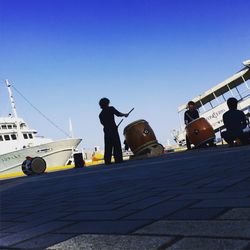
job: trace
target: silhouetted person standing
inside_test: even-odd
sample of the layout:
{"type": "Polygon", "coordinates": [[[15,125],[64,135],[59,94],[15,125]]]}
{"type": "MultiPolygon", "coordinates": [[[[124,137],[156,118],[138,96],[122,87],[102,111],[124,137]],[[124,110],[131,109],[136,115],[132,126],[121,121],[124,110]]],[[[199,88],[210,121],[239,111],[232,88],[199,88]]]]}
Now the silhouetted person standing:
{"type": "Polygon", "coordinates": [[[229,145],[233,146],[236,139],[240,139],[240,140],[243,144],[247,143],[247,138],[245,138],[243,131],[244,127],[245,129],[247,125],[247,119],[243,111],[237,109],[238,100],[235,98],[228,98],[227,103],[229,110],[223,114],[223,120],[226,131],[222,132],[222,136],[229,145]]]}
{"type": "MultiPolygon", "coordinates": [[[[185,125],[187,125],[194,120],[199,118],[199,113],[196,108],[195,105],[196,104],[192,101],[189,101],[187,105],[188,110],[184,113],[184,121],[185,125]]],[[[186,141],[187,149],[190,150],[191,148],[191,144],[187,136],[186,137],[186,141]]]]}
{"type": "Polygon", "coordinates": [[[119,136],[118,129],[117,124],[116,126],[114,115],[119,116],[117,117],[122,117],[122,116],[126,117],[129,115],[120,112],[113,107],[109,105],[110,101],[106,98],[102,98],[99,102],[99,104],[102,110],[100,114],[99,113],[99,118],[101,123],[104,127],[104,135],[105,149],[104,156],[105,164],[110,164],[111,162],[112,152],[113,150],[114,158],[116,163],[119,163],[123,161],[121,144],[119,136]]]}

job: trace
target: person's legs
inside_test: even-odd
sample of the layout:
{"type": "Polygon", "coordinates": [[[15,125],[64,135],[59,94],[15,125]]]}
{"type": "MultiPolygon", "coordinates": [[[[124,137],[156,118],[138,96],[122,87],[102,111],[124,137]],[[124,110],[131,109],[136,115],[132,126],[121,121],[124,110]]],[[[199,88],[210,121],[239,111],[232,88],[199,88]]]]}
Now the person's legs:
{"type": "Polygon", "coordinates": [[[229,133],[227,132],[229,131],[223,131],[221,134],[222,138],[230,145],[233,145],[234,144],[234,140],[233,136],[229,133]]]}
{"type": "Polygon", "coordinates": [[[244,145],[250,144],[250,132],[246,132],[248,133],[242,133],[239,137],[240,140],[243,146],[244,145]]]}
{"type": "Polygon", "coordinates": [[[129,150],[129,145],[128,145],[126,140],[124,140],[125,150],[129,150]]]}
{"type": "Polygon", "coordinates": [[[109,136],[107,135],[106,134],[104,138],[105,144],[104,158],[105,164],[111,164],[112,150],[113,145],[112,140],[113,139],[109,136]]]}
{"type": "Polygon", "coordinates": [[[209,147],[215,147],[216,145],[215,140],[213,139],[209,141],[208,144],[209,147]]]}
{"type": "Polygon", "coordinates": [[[113,143],[114,147],[114,154],[115,162],[118,163],[122,162],[123,161],[122,152],[121,144],[118,132],[115,134],[114,135],[113,141],[114,145],[113,143]]]}
{"type": "Polygon", "coordinates": [[[186,145],[188,150],[192,149],[191,148],[191,144],[187,136],[186,137],[186,145]]]}

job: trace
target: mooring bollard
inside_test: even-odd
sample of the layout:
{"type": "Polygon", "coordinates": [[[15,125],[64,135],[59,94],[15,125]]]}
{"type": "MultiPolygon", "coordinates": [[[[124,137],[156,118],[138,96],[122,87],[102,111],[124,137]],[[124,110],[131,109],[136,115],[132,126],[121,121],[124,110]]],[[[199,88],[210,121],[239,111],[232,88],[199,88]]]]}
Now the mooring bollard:
{"type": "Polygon", "coordinates": [[[75,168],[79,168],[84,167],[85,163],[85,161],[83,159],[83,154],[81,153],[76,153],[72,156],[74,157],[75,168]]]}

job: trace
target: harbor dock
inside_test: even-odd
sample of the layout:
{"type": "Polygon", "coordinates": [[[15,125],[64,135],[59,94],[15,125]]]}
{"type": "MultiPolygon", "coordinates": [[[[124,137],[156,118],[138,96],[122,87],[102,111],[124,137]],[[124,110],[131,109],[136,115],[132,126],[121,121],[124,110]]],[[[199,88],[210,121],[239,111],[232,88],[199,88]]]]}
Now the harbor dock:
{"type": "Polygon", "coordinates": [[[74,168],[35,176],[6,179],[1,181],[1,228],[0,249],[125,249],[133,250],[138,249],[166,249],[170,250],[177,249],[206,249],[217,250],[240,249],[245,250],[250,249],[250,146],[232,147],[223,146],[212,148],[165,154],[159,157],[143,160],[131,160],[120,164],[102,165],[92,167],[74,168]]]}

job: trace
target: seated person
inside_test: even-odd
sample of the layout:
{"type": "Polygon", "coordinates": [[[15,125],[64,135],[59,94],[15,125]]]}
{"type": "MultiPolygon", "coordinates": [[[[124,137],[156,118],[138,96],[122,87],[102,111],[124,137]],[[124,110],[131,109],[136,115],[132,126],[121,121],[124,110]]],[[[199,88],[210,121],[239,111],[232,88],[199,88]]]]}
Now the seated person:
{"type": "Polygon", "coordinates": [[[224,125],[226,129],[226,131],[222,132],[222,137],[230,146],[234,146],[234,141],[238,139],[240,140],[242,144],[247,144],[248,142],[247,136],[244,134],[243,129],[246,128],[247,124],[247,119],[243,111],[238,110],[237,108],[238,100],[235,98],[230,98],[227,100],[227,104],[229,109],[228,111],[224,113],[223,118],[224,125]]]}

